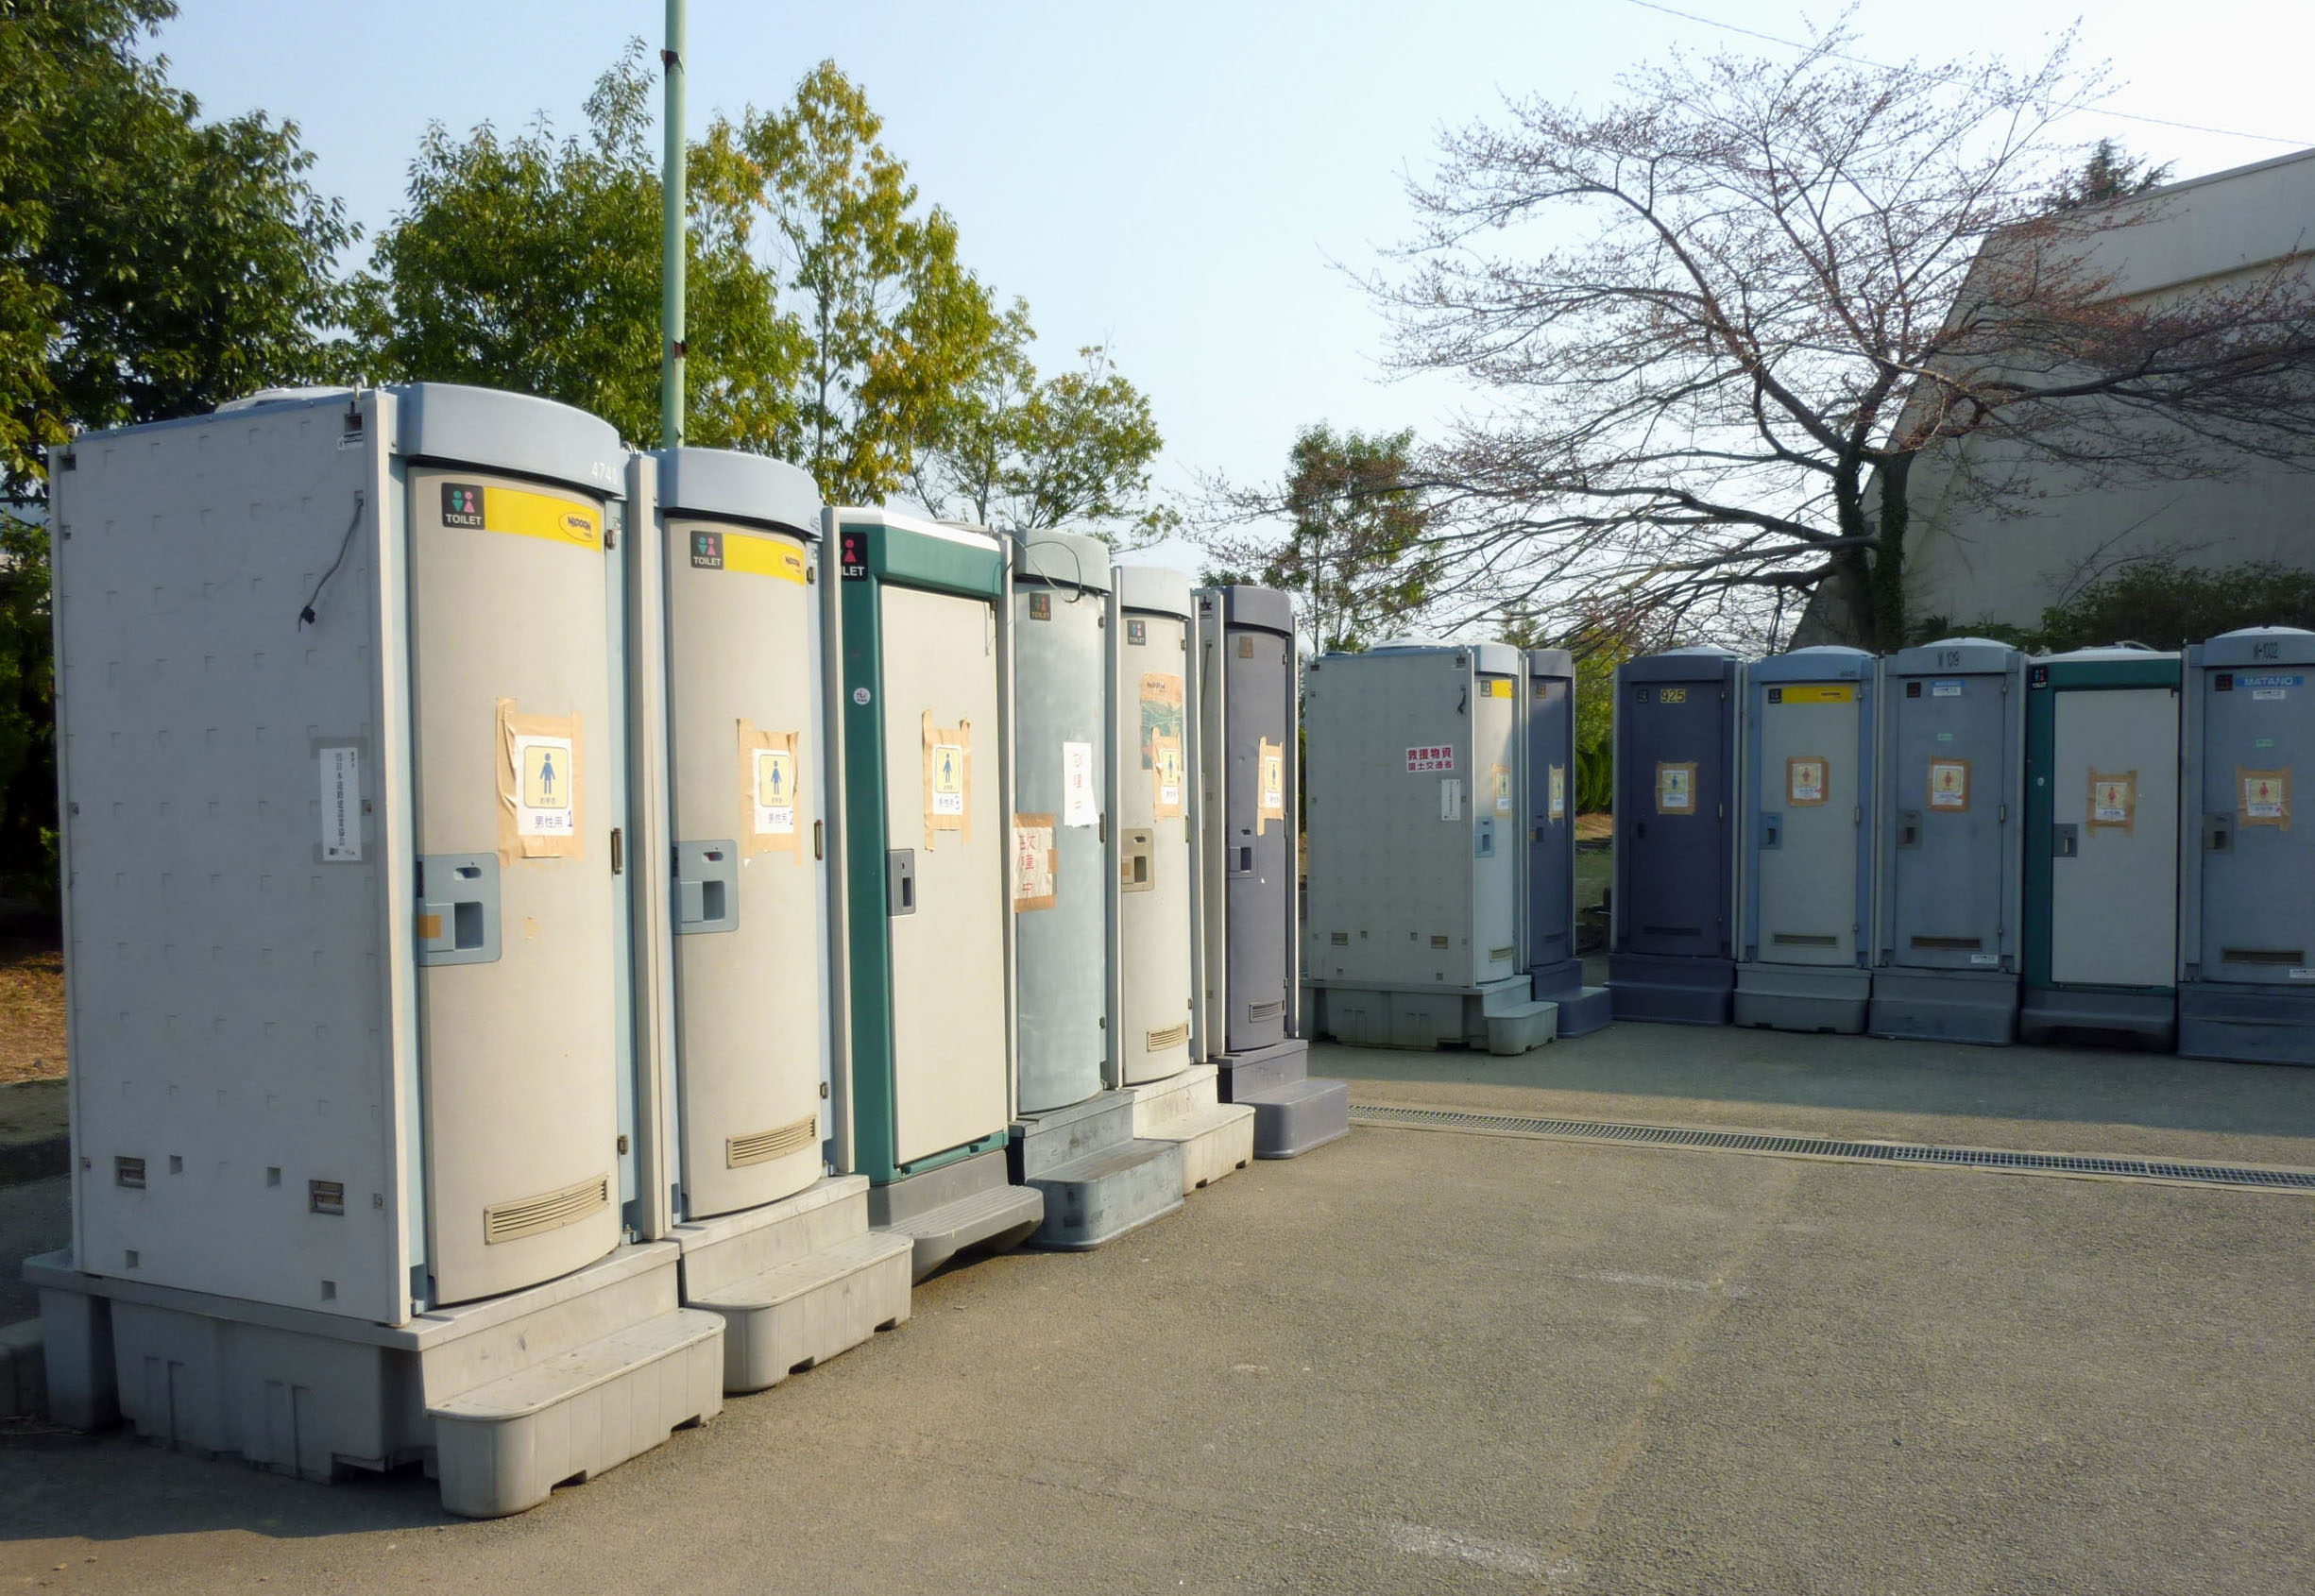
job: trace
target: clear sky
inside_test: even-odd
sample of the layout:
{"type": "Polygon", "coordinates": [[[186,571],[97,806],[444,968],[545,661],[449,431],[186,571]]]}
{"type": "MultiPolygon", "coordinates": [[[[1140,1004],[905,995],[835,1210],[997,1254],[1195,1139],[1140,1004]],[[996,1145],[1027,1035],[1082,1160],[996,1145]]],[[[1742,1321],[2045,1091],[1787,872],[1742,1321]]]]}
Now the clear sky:
{"type": "MultiPolygon", "coordinates": [[[[1159,485],[1187,491],[1201,472],[1274,477],[1298,426],[1320,418],[1363,428],[1426,427],[1468,399],[1448,385],[1383,381],[1381,323],[1351,278],[1408,229],[1402,184],[1427,162],[1437,135],[1527,93],[1604,104],[1617,74],[1679,44],[1776,52],[1778,47],[1626,0],[1472,0],[1451,5],[1180,0],[1162,5],[691,1],[689,96],[694,135],[715,112],[779,103],[811,63],[831,57],[865,90],[924,195],[956,214],[965,260],[1002,294],[1029,299],[1048,369],[1084,342],[1108,342],[1123,370],[1149,393],[1167,443],[1159,485]]],[[[544,110],[560,129],[577,130],[586,90],[631,36],[659,42],[661,0],[400,0],[393,6],[313,5],[312,0],[182,0],[183,14],[161,35],[175,78],[215,115],[258,109],[295,120],[319,159],[315,176],[371,231],[391,219],[424,124],[519,126],[544,110]]],[[[2315,7],[2282,0],[2203,0],[2199,5],[2034,0],[1861,0],[1858,51],[1881,59],[1985,50],[2030,57],[2079,16],[2087,55],[2110,60],[2123,84],[2110,107],[2143,116],[2314,143],[2315,7]]],[[[2081,138],[2108,134],[2190,177],[2282,154],[2299,145],[2084,112],[2081,138]]],[[[1788,38],[1836,12],[1778,0],[1675,0],[1696,17],[1788,38]]]]}

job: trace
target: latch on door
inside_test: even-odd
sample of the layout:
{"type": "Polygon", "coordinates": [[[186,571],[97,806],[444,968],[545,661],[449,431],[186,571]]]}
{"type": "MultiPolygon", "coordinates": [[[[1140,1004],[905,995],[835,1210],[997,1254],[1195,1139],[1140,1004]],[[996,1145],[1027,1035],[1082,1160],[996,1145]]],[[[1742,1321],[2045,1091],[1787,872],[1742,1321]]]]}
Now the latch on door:
{"type": "Polygon", "coordinates": [[[2234,830],[2234,819],[2233,815],[2206,813],[2203,818],[2204,847],[2205,852],[2216,854],[2228,854],[2232,852],[2234,830]]]}
{"type": "Polygon", "coordinates": [[[1896,846],[1899,848],[1916,848],[1920,846],[1921,837],[1921,815],[1919,811],[1899,811],[1896,846]]]}
{"type": "Polygon", "coordinates": [[[1761,832],[1760,845],[1764,851],[1780,848],[1781,814],[1763,814],[1761,818],[1761,832]]]}
{"type": "Polygon", "coordinates": [[[2079,842],[2079,825],[2071,823],[2060,823],[2052,825],[2052,857],[2072,857],[2078,856],[2079,842]]]}
{"type": "Polygon", "coordinates": [[[677,935],[736,931],[739,923],[737,894],[738,850],[734,840],[721,840],[674,844],[674,915],[677,935]]]}
{"type": "Polygon", "coordinates": [[[1480,817],[1474,829],[1474,858],[1492,858],[1495,853],[1494,821],[1492,817],[1480,817]]]}
{"type": "Polygon", "coordinates": [[[1121,834],[1119,868],[1120,890],[1124,891],[1146,891],[1153,890],[1154,831],[1147,828],[1127,828],[1121,834]]]}
{"type": "Polygon", "coordinates": [[[915,850],[911,849],[888,850],[888,915],[893,916],[910,915],[916,912],[915,850]]]}
{"type": "Polygon", "coordinates": [[[418,861],[417,896],[418,963],[424,966],[492,962],[501,957],[500,914],[500,865],[496,853],[424,855],[418,861]]]}

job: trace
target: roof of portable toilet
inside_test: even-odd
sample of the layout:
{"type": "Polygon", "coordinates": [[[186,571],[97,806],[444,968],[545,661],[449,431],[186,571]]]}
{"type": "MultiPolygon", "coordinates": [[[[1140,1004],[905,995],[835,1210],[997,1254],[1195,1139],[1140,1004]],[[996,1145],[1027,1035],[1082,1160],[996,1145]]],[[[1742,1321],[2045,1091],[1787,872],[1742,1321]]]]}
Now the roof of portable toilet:
{"type": "Polygon", "coordinates": [[[1110,592],[1113,570],[1110,546],[1097,537],[1051,530],[1043,530],[1017,535],[1014,563],[1014,581],[1102,593],[1110,592]]]}
{"type": "Polygon", "coordinates": [[[1113,569],[1114,588],[1123,608],[1174,616],[1187,620],[1195,617],[1194,588],[1191,577],[1174,568],[1149,564],[1119,565],[1113,569]]]}
{"type": "Polygon", "coordinates": [[[1743,658],[1733,651],[1713,644],[1675,649],[1626,661],[1616,669],[1619,679],[1632,682],[1690,681],[1711,677],[1731,681],[1743,658]]]}
{"type": "Polygon", "coordinates": [[[820,535],[822,501],[809,473],[792,464],[758,454],[713,449],[682,448],[655,451],[658,466],[658,501],[663,512],[733,518],[768,523],[814,540],[820,535]]]}
{"type": "Polygon", "coordinates": [[[1570,650],[1558,648],[1525,650],[1527,669],[1531,677],[1543,677],[1572,680],[1575,673],[1574,658],[1570,650]]]}
{"type": "Polygon", "coordinates": [[[2203,666],[2240,669],[2283,664],[2315,664],[2315,631],[2287,627],[2260,627],[2237,630],[2212,637],[2201,646],[2198,662],[2203,666]]]}
{"type": "Polygon", "coordinates": [[[2005,674],[2019,656],[2019,651],[2008,644],[1982,637],[1951,637],[1895,652],[1886,657],[1885,668],[1889,674],[1910,676],[1991,674],[2005,674]]]}
{"type": "Polygon", "coordinates": [[[1282,591],[1251,585],[1229,585],[1200,590],[1219,596],[1224,621],[1228,626],[1259,628],[1291,637],[1295,633],[1295,620],[1291,598],[1282,591]]]}
{"type": "Polygon", "coordinates": [[[1824,680],[1864,680],[1870,676],[1876,656],[1865,651],[1835,644],[1801,649],[1758,660],[1747,667],[1747,679],[1756,683],[1779,683],[1824,680]]]}

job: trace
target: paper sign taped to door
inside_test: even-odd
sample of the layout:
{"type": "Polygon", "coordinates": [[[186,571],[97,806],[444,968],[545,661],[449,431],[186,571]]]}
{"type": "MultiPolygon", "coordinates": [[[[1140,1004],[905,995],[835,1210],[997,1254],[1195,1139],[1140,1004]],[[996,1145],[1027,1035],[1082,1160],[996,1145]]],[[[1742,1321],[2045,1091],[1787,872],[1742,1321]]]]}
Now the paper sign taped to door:
{"type": "Polygon", "coordinates": [[[1509,769],[1500,764],[1492,764],[1490,768],[1490,779],[1494,811],[1499,814],[1509,814],[1512,809],[1512,783],[1509,769]]]}
{"type": "Polygon", "coordinates": [[[962,841],[970,843],[971,742],[969,722],[951,727],[935,726],[928,711],[921,716],[925,850],[934,851],[938,832],[958,832],[962,841]]]}
{"type": "Polygon", "coordinates": [[[1813,806],[1823,805],[1827,800],[1829,760],[1820,756],[1789,756],[1787,760],[1787,806],[1813,806]]]}
{"type": "Polygon", "coordinates": [[[1168,818],[1184,814],[1183,773],[1183,682],[1180,674],[1144,671],[1139,680],[1141,769],[1151,773],[1154,818],[1168,818]]]}
{"type": "Polygon", "coordinates": [[[360,749],[356,746],[337,745],[318,749],[321,855],[323,862],[359,862],[363,857],[361,808],[360,749]]]}
{"type": "Polygon", "coordinates": [[[1056,817],[1050,813],[1015,813],[1013,822],[1013,907],[1016,912],[1048,909],[1056,904],[1056,817]]]}
{"type": "Polygon", "coordinates": [[[1969,807],[1971,769],[1969,760],[1957,758],[1940,758],[1931,760],[1928,767],[1927,806],[1933,810],[1954,812],[1966,811],[1969,807]]]}
{"type": "Polygon", "coordinates": [[[1660,762],[1656,765],[1656,811],[1663,815],[1694,815],[1695,808],[1694,786],[1696,762],[1660,762]]]}
{"type": "Polygon", "coordinates": [[[2252,770],[2238,766],[2237,774],[2239,799],[2238,823],[2242,826],[2266,825],[2288,831],[2289,827],[2289,769],[2252,770]]]}
{"type": "Polygon", "coordinates": [[[1258,742],[1258,773],[1256,821],[1256,835],[1264,835],[1268,822],[1275,821],[1283,823],[1285,817],[1284,785],[1284,751],[1282,743],[1261,739],[1258,742]]]}
{"type": "Polygon", "coordinates": [[[581,718],[526,714],[518,711],[512,699],[496,702],[498,744],[499,852],[502,866],[510,867],[519,859],[584,857],[581,718]]]}
{"type": "Polygon", "coordinates": [[[1095,747],[1091,742],[1064,741],[1062,746],[1063,757],[1064,799],[1063,824],[1073,828],[1096,825],[1098,816],[1098,805],[1096,788],[1095,747]]]}
{"type": "Polygon", "coordinates": [[[2086,824],[2087,830],[2113,829],[2128,834],[2134,834],[2137,772],[2103,773],[2093,770],[2088,773],[2086,824]]]}
{"type": "Polygon", "coordinates": [[[1547,769],[1547,819],[1555,823],[1564,820],[1566,813],[1566,766],[1554,764],[1547,769]]]}
{"type": "Polygon", "coordinates": [[[772,851],[789,851],[800,864],[804,854],[797,843],[805,819],[801,792],[800,733],[760,730],[743,718],[737,722],[741,824],[740,852],[746,857],[772,851]]]}

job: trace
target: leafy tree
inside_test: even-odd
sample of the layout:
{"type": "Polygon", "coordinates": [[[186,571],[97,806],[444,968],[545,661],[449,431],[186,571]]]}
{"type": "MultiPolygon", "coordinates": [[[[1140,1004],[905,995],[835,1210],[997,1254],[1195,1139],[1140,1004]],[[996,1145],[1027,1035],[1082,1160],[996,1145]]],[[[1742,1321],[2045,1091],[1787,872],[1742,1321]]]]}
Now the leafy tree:
{"type": "MultiPolygon", "coordinates": [[[[20,0],[0,8],[0,497],[20,506],[43,495],[42,450],[83,430],[191,415],[260,386],[321,378],[334,363],[326,333],[342,310],[331,275],[335,253],[355,236],[337,203],[315,192],[296,128],[257,114],[203,124],[196,99],[167,84],[163,63],[139,54],[153,27],[176,12],[167,0],[20,0]]],[[[46,533],[35,514],[0,514],[0,880],[12,890],[54,893],[55,789],[46,533]]]]}
{"type": "MultiPolygon", "coordinates": [[[[2056,120],[2102,88],[2098,73],[2076,70],[2066,43],[2023,71],[1987,60],[1883,68],[1857,61],[1838,28],[1787,61],[1680,56],[1625,81],[1621,99],[1596,111],[1531,99],[1446,140],[1440,172],[1413,195],[1422,223],[1399,273],[1373,284],[1397,328],[1401,368],[1460,374],[1492,400],[1425,459],[1452,516],[1438,538],[1456,573],[1441,592],[1546,609],[1581,593],[1715,623],[1761,622],[1828,582],[1843,632],[1872,648],[1901,639],[1910,469],[1927,450],[1955,463],[1955,495],[2012,513],[2019,464],[2116,483],[2214,474],[2256,458],[2301,461],[2315,443],[2315,275],[2294,265],[2204,283],[2180,296],[2127,297],[2105,267],[2115,235],[2161,217],[2161,199],[2052,209],[2051,184],[2079,160],[2056,120]]],[[[2110,160],[2075,186],[2138,183],[2144,169],[2110,160]]]]}
{"type": "Polygon", "coordinates": [[[918,458],[940,435],[957,391],[989,368],[1006,326],[987,288],[957,260],[957,226],[945,210],[921,210],[904,164],[880,143],[882,125],[861,92],[829,60],[806,75],[791,102],[779,110],[714,123],[706,140],[701,184],[743,220],[742,237],[761,229],[781,306],[800,330],[803,358],[793,376],[792,421],[784,423],[779,451],[807,465],[832,501],[875,501],[910,481],[918,458]]]}
{"type": "Polygon", "coordinates": [[[2131,156],[2110,138],[2099,138],[2079,170],[2069,174],[2045,198],[2046,207],[2055,211],[2073,210],[2142,195],[2169,180],[2173,169],[2168,162],[2158,166],[2143,159],[2131,156]]]}
{"type": "Polygon", "coordinates": [[[1026,348],[1033,339],[1025,304],[1017,300],[1004,315],[999,339],[980,371],[957,392],[930,448],[920,455],[913,474],[919,496],[936,513],[1024,531],[1080,524],[1115,542],[1121,527],[1149,538],[1169,525],[1169,512],[1149,502],[1149,467],[1163,444],[1147,399],[1122,375],[1100,346],[1080,348],[1080,365],[1041,382],[1026,348]]]}
{"type": "Polygon", "coordinates": [[[1217,513],[1205,546],[1224,568],[1216,574],[1230,580],[1249,580],[1296,595],[1302,621],[1320,651],[1356,651],[1419,616],[1431,597],[1439,564],[1432,542],[1433,509],[1412,465],[1413,432],[1369,435],[1321,423],[1303,429],[1290,449],[1287,477],[1277,486],[1244,489],[1215,484],[1217,513]],[[1258,530],[1281,519],[1288,526],[1283,542],[1258,530]]]}
{"type": "MultiPolygon", "coordinates": [[[[653,136],[653,76],[638,42],[598,81],[586,104],[587,136],[556,139],[543,118],[528,133],[503,141],[487,123],[456,140],[438,123],[428,129],[411,167],[407,208],[378,241],[370,273],[358,280],[358,328],[369,375],[381,378],[457,382],[532,392],[601,415],[632,443],[658,436],[661,288],[660,165],[653,136]]],[[[792,438],[796,421],[791,384],[803,358],[801,331],[775,313],[775,283],[749,254],[747,220],[710,181],[688,186],[687,442],[770,451],[792,438]]]]}
{"type": "MultiPolygon", "coordinates": [[[[2248,626],[2289,626],[2315,631],[2315,573],[2272,562],[2255,562],[2216,569],[2192,568],[2163,559],[2129,564],[2098,579],[2064,603],[2045,609],[2037,627],[2022,630],[1982,621],[1965,628],[2036,652],[2052,653],[2132,640],[2169,650],[2248,626]]],[[[1928,618],[1916,629],[1915,640],[1924,642],[1954,634],[1956,627],[1940,618],[1928,618]]]]}

